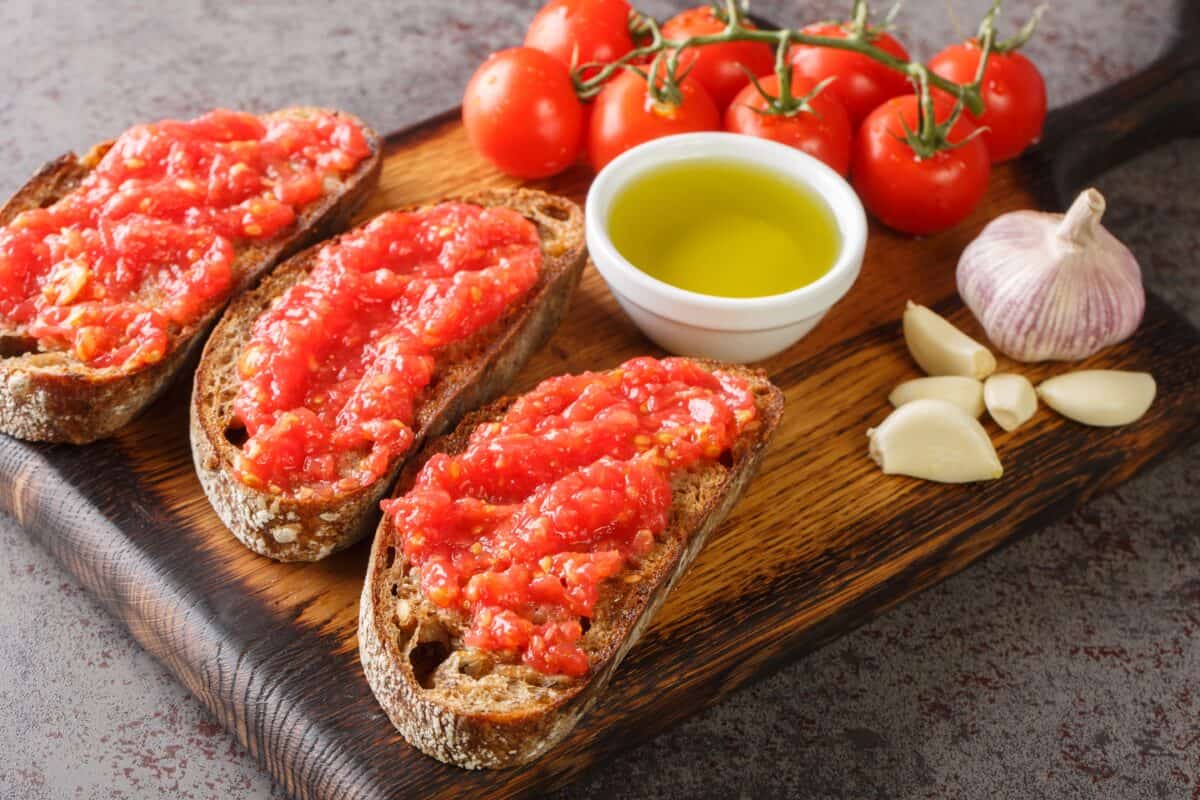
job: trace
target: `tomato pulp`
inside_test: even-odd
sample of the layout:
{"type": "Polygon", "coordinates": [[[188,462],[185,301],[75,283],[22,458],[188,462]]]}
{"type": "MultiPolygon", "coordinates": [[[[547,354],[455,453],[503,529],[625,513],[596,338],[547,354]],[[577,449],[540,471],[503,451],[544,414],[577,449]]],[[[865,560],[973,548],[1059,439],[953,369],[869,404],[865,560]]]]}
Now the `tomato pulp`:
{"type": "Polygon", "coordinates": [[[433,380],[440,351],[496,321],[537,282],[542,258],[537,228],[514,210],[447,203],[412,212],[388,212],[319,250],[313,270],[257,319],[237,364],[241,383],[232,409],[248,435],[234,468],[245,484],[306,499],[320,498],[370,485],[412,444],[414,415],[420,393],[433,380]]]}
{"type": "Polygon", "coordinates": [[[503,653],[543,673],[581,676],[590,669],[582,644],[583,620],[592,618],[602,583],[650,551],[668,527],[672,477],[728,453],[740,435],[760,425],[754,395],[744,378],[718,370],[710,371],[687,359],[641,357],[613,371],[551,378],[515,402],[500,420],[476,427],[465,450],[456,455],[437,454],[425,464],[408,493],[383,505],[407,560],[418,569],[424,596],[441,607],[460,610],[471,619],[464,641],[468,646],[503,653]]]}
{"type": "Polygon", "coordinates": [[[64,350],[89,366],[133,368],[162,360],[170,349],[172,336],[200,319],[226,298],[235,283],[236,248],[243,243],[269,240],[292,224],[299,210],[322,196],[326,179],[345,176],[371,153],[363,131],[356,123],[327,112],[262,118],[218,109],[189,122],[167,121],[137,126],[121,135],[77,188],[51,206],[23,212],[0,230],[0,326],[37,340],[42,350],[64,350]]]}

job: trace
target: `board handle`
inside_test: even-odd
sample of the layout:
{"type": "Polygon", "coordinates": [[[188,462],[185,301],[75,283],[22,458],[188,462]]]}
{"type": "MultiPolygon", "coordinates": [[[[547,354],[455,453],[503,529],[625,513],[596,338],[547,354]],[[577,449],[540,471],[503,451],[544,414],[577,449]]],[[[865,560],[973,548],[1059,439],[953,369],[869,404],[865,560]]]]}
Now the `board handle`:
{"type": "Polygon", "coordinates": [[[1181,137],[1200,136],[1200,0],[1179,0],[1176,5],[1175,39],[1165,54],[1143,71],[1107,89],[1052,112],[1047,121],[1042,141],[1025,160],[1045,201],[1052,207],[1065,208],[1080,189],[1101,173],[1129,159],[1181,137]]]}

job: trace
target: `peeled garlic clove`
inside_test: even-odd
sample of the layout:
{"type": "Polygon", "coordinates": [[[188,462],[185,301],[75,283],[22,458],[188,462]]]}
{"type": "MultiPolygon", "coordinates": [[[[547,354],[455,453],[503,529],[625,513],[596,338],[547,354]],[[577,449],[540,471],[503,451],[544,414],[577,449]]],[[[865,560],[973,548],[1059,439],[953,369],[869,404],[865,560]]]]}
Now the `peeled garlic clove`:
{"type": "Polygon", "coordinates": [[[928,308],[909,301],[903,316],[903,333],[910,353],[918,365],[930,376],[963,376],[982,380],[993,372],[997,366],[994,356],[981,344],[963,333],[942,317],[928,308]]]}
{"type": "Polygon", "coordinates": [[[984,399],[990,415],[1005,431],[1013,431],[1029,420],[1035,413],[1038,405],[1037,396],[1033,386],[1028,379],[1023,376],[1014,374],[994,374],[988,378],[983,387],[984,399]]]}
{"type": "Polygon", "coordinates": [[[1040,384],[1037,389],[1038,394],[1047,405],[1065,417],[1090,426],[1113,427],[1129,424],[1141,418],[1151,406],[1156,395],[1155,379],[1147,373],[1109,370],[1083,370],[1054,377],[1040,384]]]}
{"type": "Polygon", "coordinates": [[[1141,273],[1134,255],[1099,223],[1106,206],[1103,196],[1093,188],[1082,192],[1065,215],[1026,211],[1004,214],[989,223],[961,255],[956,274],[959,294],[984,328],[989,340],[1004,354],[1019,361],[1080,360],[1131,336],[1142,320],[1145,304],[1141,273]]]}
{"type": "Polygon", "coordinates": [[[894,411],[877,427],[868,431],[869,453],[885,474],[900,474],[943,483],[963,483],[996,479],[1002,476],[1003,469],[986,431],[979,422],[957,406],[945,401],[925,398],[906,403],[894,411]]]}
{"type": "Polygon", "coordinates": [[[983,384],[974,378],[958,376],[940,376],[915,379],[901,383],[889,395],[889,402],[896,408],[922,398],[940,399],[957,406],[972,417],[978,417],[983,414],[985,408],[983,384]]]}

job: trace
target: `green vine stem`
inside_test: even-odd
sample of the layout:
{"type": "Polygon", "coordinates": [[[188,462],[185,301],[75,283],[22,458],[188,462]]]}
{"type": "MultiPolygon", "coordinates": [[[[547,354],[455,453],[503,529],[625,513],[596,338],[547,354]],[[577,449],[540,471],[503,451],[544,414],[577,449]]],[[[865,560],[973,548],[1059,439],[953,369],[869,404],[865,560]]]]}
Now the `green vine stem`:
{"type": "Polygon", "coordinates": [[[1032,37],[1042,17],[1049,7],[1043,4],[1035,8],[1030,18],[1018,31],[1014,36],[1002,42],[995,42],[993,52],[1000,54],[1010,53],[1023,47],[1032,37]]]}
{"type": "Polygon", "coordinates": [[[981,91],[982,79],[990,54],[1008,52],[1025,44],[1033,34],[1045,7],[1040,7],[1015,36],[1001,43],[996,43],[995,22],[1002,0],[995,0],[980,24],[978,39],[983,52],[975,79],[971,84],[958,84],[933,73],[923,63],[902,61],[872,44],[873,31],[869,24],[869,8],[866,0],[854,0],[850,20],[850,35],[845,38],[818,36],[787,28],[772,31],[745,27],[743,10],[738,0],[725,0],[722,15],[726,22],[726,28],[719,33],[695,36],[680,40],[665,39],[657,22],[649,17],[636,12],[630,28],[650,37],[650,41],[611,63],[578,65],[572,74],[578,96],[585,100],[593,98],[616,71],[648,57],[657,57],[667,50],[666,69],[669,82],[677,80],[680,53],[689,48],[736,41],[760,42],[774,46],[776,53],[776,72],[780,80],[781,91],[787,98],[782,107],[792,107],[795,114],[803,104],[790,96],[790,68],[785,57],[790,46],[796,44],[844,50],[858,53],[906,75],[917,86],[921,99],[922,117],[920,129],[912,135],[922,151],[935,152],[948,146],[943,135],[965,109],[978,116],[985,110],[981,91]],[[931,89],[938,89],[956,98],[956,107],[951,119],[939,126],[933,118],[931,89]],[[584,68],[599,70],[586,79],[581,78],[584,68]]]}

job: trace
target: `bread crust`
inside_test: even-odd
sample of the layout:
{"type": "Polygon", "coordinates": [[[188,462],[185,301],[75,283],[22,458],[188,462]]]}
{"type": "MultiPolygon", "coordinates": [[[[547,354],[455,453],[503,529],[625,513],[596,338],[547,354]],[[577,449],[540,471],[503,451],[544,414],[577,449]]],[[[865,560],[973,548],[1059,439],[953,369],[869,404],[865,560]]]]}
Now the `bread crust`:
{"type": "MultiPolygon", "coordinates": [[[[29,341],[0,329],[0,431],[25,440],[84,444],[109,436],[127,424],[162,393],[204,343],[205,335],[226,307],[223,302],[175,338],[166,356],[156,363],[129,370],[118,368],[96,368],[80,363],[65,352],[36,352],[29,341]]],[[[236,279],[231,298],[252,286],[281,259],[343,227],[376,188],[382,167],[382,139],[362,121],[342,112],[328,111],[357,122],[363,129],[372,152],[337,188],[303,210],[294,226],[273,240],[239,248],[234,265],[236,279]]],[[[50,205],[74,189],[92,171],[111,145],[111,141],[96,146],[80,158],[71,152],[47,164],[0,208],[0,225],[6,225],[21,212],[50,205]]],[[[305,115],[324,110],[308,107],[282,109],[266,116],[305,115]]]]}
{"type": "MultiPolygon", "coordinates": [[[[754,389],[762,427],[734,444],[730,466],[714,465],[679,476],[673,486],[673,502],[668,529],[648,557],[605,584],[583,643],[593,669],[582,679],[545,676],[520,665],[472,664],[471,653],[455,646],[464,622],[427,602],[409,578],[403,554],[393,547],[394,530],[385,516],[374,539],[361,599],[358,636],[361,663],[368,681],[388,717],[408,742],[433,758],[465,768],[500,768],[529,763],[564,738],[602,693],[623,657],[638,639],[669,592],[738,499],[753,476],[782,417],[784,396],[761,371],[701,361],[710,370],[718,367],[745,375],[754,389]],[[431,669],[427,657],[431,646],[444,661],[431,669]]],[[[467,417],[450,435],[429,443],[419,458],[408,465],[398,485],[397,495],[412,483],[420,467],[433,453],[462,451],[476,426],[500,418],[514,399],[509,397],[467,417]]]]}
{"type": "MultiPolygon", "coordinates": [[[[316,561],[353,544],[368,535],[378,521],[378,507],[404,466],[405,457],[397,458],[388,472],[372,485],[325,500],[304,500],[251,488],[238,479],[232,469],[237,448],[225,437],[238,387],[235,364],[257,318],[284,291],[309,273],[321,244],[300,253],[278,268],[258,289],[239,298],[214,330],[196,373],[190,418],[193,457],[200,482],[219,517],[240,541],[255,552],[282,561],[316,561]]],[[[491,190],[460,198],[463,202],[512,208],[536,224],[542,240],[543,262],[538,281],[523,301],[506,312],[502,319],[440,356],[435,377],[418,404],[411,453],[417,453],[425,440],[452,427],[464,413],[490,400],[509,384],[524,363],[549,337],[563,317],[586,262],[582,211],[568,199],[533,190],[491,190]]]]}

